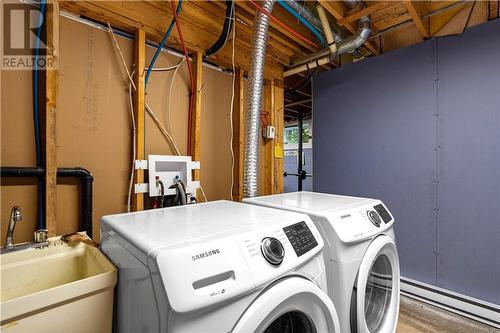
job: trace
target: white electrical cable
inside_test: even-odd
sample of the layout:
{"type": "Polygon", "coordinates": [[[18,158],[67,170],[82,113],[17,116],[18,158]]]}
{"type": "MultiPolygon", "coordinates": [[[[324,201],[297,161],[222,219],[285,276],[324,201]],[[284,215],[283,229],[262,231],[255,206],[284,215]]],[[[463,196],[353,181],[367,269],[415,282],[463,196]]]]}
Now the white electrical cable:
{"type": "Polygon", "coordinates": [[[148,113],[154,121],[159,128],[162,133],[165,137],[172,145],[174,149],[176,154],[180,156],[180,153],[176,146],[172,137],[167,131],[161,123],[157,116],[156,115],[152,110],[149,105],[145,102],[145,108],[148,113]]]}
{"type": "MultiPolygon", "coordinates": [[[[130,73],[127,66],[118,43],[109,22],[107,22],[108,27],[108,31],[110,34],[121,59],[129,80],[129,98],[132,115],[133,129],[133,159],[130,183],[129,184],[129,191],[127,201],[127,211],[130,212],[131,206],[131,201],[133,182],[133,177],[135,169],[136,149],[135,145],[136,137],[136,130],[135,119],[133,114],[132,89],[133,86],[134,91],[137,90],[132,78],[132,76],[135,72],[130,73]]],[[[154,121],[164,136],[172,145],[176,154],[180,157],[180,152],[173,136],[169,134],[149,105],[145,101],[145,109],[154,121]]],[[[155,70],[160,71],[176,70],[175,71],[172,81],[169,95],[171,96],[171,92],[175,75],[183,62],[184,58],[176,65],[164,68],[158,68],[155,70]]],[[[208,201],[203,188],[200,183],[200,189],[205,202],[209,202],[208,201]]],[[[168,125],[171,131],[170,114],[170,97],[169,99],[168,121],[168,125]]],[[[233,73],[234,71],[234,39],[233,41],[233,73]]],[[[234,37],[234,31],[233,33],[233,39],[234,37]]],[[[155,71],[154,67],[152,70],[155,71]]]]}
{"type": "MultiPolygon", "coordinates": [[[[127,212],[131,212],[131,201],[133,186],[134,173],[135,169],[136,151],[136,144],[135,146],[136,138],[136,130],[137,132],[134,113],[132,93],[132,86],[129,82],[129,98],[130,112],[133,132],[132,137],[132,164],[130,176],[128,193],[127,204],[127,212]]],[[[135,69],[132,73],[132,76],[135,72],[135,69]]]]}
{"type": "MultiPolygon", "coordinates": [[[[185,59],[186,58],[181,58],[181,59],[177,65],[175,65],[175,70],[172,77],[169,89],[169,96],[167,114],[167,128],[170,132],[175,146],[178,147],[177,145],[172,127],[171,116],[171,107],[172,95],[173,87],[175,80],[178,71],[185,59]]],[[[178,148],[176,149],[179,150],[178,148]]]]}
{"type": "MultiPolygon", "coordinates": [[[[233,139],[234,141],[233,132],[233,114],[234,108],[235,86],[235,64],[234,60],[235,50],[235,38],[236,22],[233,21],[233,25],[232,52],[232,90],[230,110],[230,140],[231,162],[231,175],[230,198],[232,202],[234,199],[233,193],[234,181],[234,169],[235,161],[233,145],[233,139]]],[[[233,20],[236,15],[236,7],[233,3],[233,12],[234,10],[233,20]]]]}

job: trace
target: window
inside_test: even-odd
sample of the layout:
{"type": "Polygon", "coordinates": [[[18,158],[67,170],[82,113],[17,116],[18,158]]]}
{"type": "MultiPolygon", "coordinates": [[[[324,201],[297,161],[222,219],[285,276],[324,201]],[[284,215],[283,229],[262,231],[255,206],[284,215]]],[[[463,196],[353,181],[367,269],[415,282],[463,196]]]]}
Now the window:
{"type": "MultiPolygon", "coordinates": [[[[297,124],[291,126],[285,127],[284,139],[284,143],[285,149],[298,149],[298,143],[299,133],[297,124]]],[[[304,148],[312,148],[312,137],[310,124],[304,123],[302,133],[302,142],[304,148]]]]}

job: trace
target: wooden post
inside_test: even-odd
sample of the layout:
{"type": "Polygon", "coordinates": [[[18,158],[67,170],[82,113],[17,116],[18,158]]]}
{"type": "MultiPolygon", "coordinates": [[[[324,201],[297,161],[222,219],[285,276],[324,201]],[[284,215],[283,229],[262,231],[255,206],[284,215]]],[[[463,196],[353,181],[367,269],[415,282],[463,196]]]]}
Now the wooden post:
{"type": "Polygon", "coordinates": [[[274,141],[274,187],[273,194],[283,193],[284,183],[283,175],[284,169],[284,163],[283,165],[284,157],[284,89],[281,87],[275,86],[274,91],[274,122],[276,129],[276,137],[274,141]]]}
{"type": "MultiPolygon", "coordinates": [[[[134,109],[134,113],[136,124],[136,160],[145,160],[145,88],[144,84],[145,74],[144,70],[145,66],[145,31],[140,29],[135,32],[134,47],[134,60],[136,71],[133,78],[136,89],[133,96],[134,109]]],[[[133,211],[144,210],[144,193],[138,193],[133,196],[133,211]]],[[[144,170],[135,170],[134,175],[134,184],[143,183],[144,181],[144,170]]]]}
{"type": "Polygon", "coordinates": [[[59,36],[59,4],[58,0],[53,0],[48,5],[46,10],[47,66],[45,74],[45,159],[45,204],[46,208],[45,212],[46,226],[49,236],[55,236],[57,232],[56,213],[57,200],[56,196],[57,174],[56,126],[56,105],[58,88],[59,36]]]}
{"type": "MultiPolygon", "coordinates": [[[[193,161],[200,161],[201,157],[200,145],[201,125],[201,110],[202,76],[202,70],[203,72],[202,63],[203,58],[201,52],[196,52],[193,56],[193,78],[195,83],[194,87],[195,91],[193,92],[195,95],[191,119],[187,120],[191,122],[191,137],[187,139],[190,140],[190,145],[191,149],[190,154],[193,161]]],[[[193,180],[200,180],[200,170],[193,170],[193,180]]],[[[197,201],[200,202],[202,197],[201,197],[199,189],[196,194],[197,201]]]]}
{"type": "MultiPolygon", "coordinates": [[[[264,160],[260,163],[264,163],[263,186],[262,192],[266,195],[273,194],[274,190],[275,175],[274,150],[274,139],[264,139],[263,147],[264,151],[264,160]]],[[[271,126],[275,126],[275,89],[274,82],[271,80],[265,84],[264,91],[264,111],[268,113],[267,115],[268,125],[271,126]]]]}
{"type": "Polygon", "coordinates": [[[232,191],[234,201],[242,201],[243,197],[243,174],[244,152],[245,115],[244,96],[244,85],[243,70],[238,67],[235,71],[235,84],[234,88],[235,94],[234,100],[232,121],[233,125],[233,145],[234,158],[233,179],[234,179],[232,191]]]}

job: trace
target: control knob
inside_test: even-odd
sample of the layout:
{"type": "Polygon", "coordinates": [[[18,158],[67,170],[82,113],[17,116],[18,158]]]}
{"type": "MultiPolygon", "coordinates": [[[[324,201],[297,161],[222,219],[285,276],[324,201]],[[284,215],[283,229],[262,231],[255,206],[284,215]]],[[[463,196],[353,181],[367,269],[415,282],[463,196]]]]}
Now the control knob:
{"type": "Polygon", "coordinates": [[[271,237],[267,237],[262,240],[261,245],[261,251],[263,256],[270,264],[278,266],[282,263],[285,254],[285,250],[282,244],[278,239],[271,237]]]}
{"type": "Polygon", "coordinates": [[[380,227],[382,221],[380,216],[376,211],[372,210],[368,210],[367,213],[369,219],[376,227],[380,227]]]}

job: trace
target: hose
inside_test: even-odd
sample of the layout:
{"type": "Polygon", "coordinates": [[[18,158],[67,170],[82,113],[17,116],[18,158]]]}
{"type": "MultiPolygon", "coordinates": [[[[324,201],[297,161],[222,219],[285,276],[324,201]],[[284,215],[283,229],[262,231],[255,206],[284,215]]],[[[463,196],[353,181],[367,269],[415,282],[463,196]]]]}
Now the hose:
{"type": "Polygon", "coordinates": [[[175,23],[175,16],[178,15],[180,12],[182,4],[182,0],[179,0],[176,11],[176,15],[174,15],[167,30],[154,55],[148,67],[148,69],[145,78],[145,87],[147,87],[149,77],[153,69],[155,63],[161,51],[161,50],[165,44],[173,28],[175,23]]]}
{"type": "Polygon", "coordinates": [[[283,0],[278,0],[277,2],[281,7],[287,11],[292,15],[297,18],[300,22],[310,30],[320,42],[322,46],[325,46],[325,41],[319,30],[314,26],[306,19],[301,15],[294,10],[290,5],[283,0]]]}
{"type": "MultiPolygon", "coordinates": [[[[45,16],[46,2],[45,0],[41,0],[40,5],[40,13],[37,30],[36,31],[36,46],[34,52],[34,59],[35,57],[33,76],[33,109],[36,153],[36,164],[38,168],[43,168],[43,165],[41,149],[41,139],[40,126],[38,85],[39,75],[38,62],[40,51],[40,42],[42,34],[42,30],[45,16]]],[[[45,229],[45,224],[44,182],[43,178],[38,178],[38,225],[39,229],[45,229]]]]}
{"type": "Polygon", "coordinates": [[[226,10],[225,19],[222,31],[216,42],[205,51],[204,57],[206,58],[216,53],[224,46],[228,39],[232,29],[234,20],[234,2],[232,1],[226,1],[226,10]]]}

